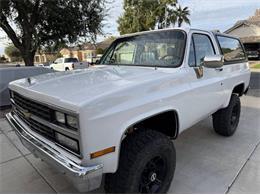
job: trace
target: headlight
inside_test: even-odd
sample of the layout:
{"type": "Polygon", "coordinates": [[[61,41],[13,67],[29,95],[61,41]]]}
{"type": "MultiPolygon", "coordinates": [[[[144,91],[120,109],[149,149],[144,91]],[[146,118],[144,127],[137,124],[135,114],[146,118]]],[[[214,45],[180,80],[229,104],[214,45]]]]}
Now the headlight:
{"type": "Polygon", "coordinates": [[[64,113],[63,113],[59,111],[55,111],[55,118],[56,122],[59,122],[57,123],[64,125],[62,126],[66,126],[66,127],[71,129],[72,130],[78,129],[78,118],[74,116],[64,113]]]}
{"type": "Polygon", "coordinates": [[[76,152],[80,151],[79,150],[78,146],[78,142],[77,141],[66,136],[56,132],[56,141],[60,144],[76,152]]]}
{"type": "Polygon", "coordinates": [[[67,115],[67,124],[71,127],[75,128],[76,130],[78,127],[78,123],[77,118],[73,116],[67,115]]]}
{"type": "Polygon", "coordinates": [[[55,117],[56,121],[60,123],[65,124],[66,120],[65,119],[65,114],[57,111],[55,113],[55,117]]]}

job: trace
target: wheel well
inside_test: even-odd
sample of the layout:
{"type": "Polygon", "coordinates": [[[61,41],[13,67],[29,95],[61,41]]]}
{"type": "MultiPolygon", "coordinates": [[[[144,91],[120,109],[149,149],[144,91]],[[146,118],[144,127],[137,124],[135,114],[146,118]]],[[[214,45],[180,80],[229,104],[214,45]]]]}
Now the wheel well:
{"type": "Polygon", "coordinates": [[[239,94],[237,95],[242,96],[244,92],[244,83],[242,83],[234,87],[233,92],[232,90],[232,95],[234,93],[235,94],[239,94]]]}
{"type": "Polygon", "coordinates": [[[176,112],[177,111],[169,111],[154,115],[136,123],[129,128],[127,132],[130,133],[136,130],[144,128],[147,129],[152,129],[156,131],[160,132],[168,136],[173,139],[176,139],[178,135],[178,131],[179,125],[178,120],[178,116],[176,112]]]}

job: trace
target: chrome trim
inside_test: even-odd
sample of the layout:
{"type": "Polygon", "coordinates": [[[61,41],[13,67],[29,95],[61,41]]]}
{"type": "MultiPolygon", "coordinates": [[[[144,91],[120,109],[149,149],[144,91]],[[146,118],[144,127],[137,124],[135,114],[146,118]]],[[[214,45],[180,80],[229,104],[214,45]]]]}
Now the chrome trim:
{"type": "MultiPolygon", "coordinates": [[[[33,114],[30,114],[32,115],[28,118],[31,118],[36,121],[43,124],[43,125],[47,126],[52,129],[56,130],[56,131],[72,137],[73,138],[74,138],[78,139],[79,137],[79,132],[78,130],[74,131],[57,125],[57,124],[52,123],[33,114]]],[[[24,111],[22,110],[25,110],[19,106],[20,105],[17,105],[13,99],[11,99],[11,103],[20,110],[24,111]]]]}
{"type": "Polygon", "coordinates": [[[25,141],[30,144],[33,148],[32,152],[36,152],[34,150],[38,150],[41,154],[50,159],[57,165],[62,167],[65,171],[66,172],[71,173],[76,176],[80,177],[85,176],[91,173],[99,170],[103,168],[103,165],[101,164],[90,166],[84,167],[78,164],[66,157],[56,150],[42,141],[31,134],[15,119],[13,112],[9,112],[11,113],[6,114],[6,117],[11,126],[15,128],[15,131],[23,143],[25,141]]]}
{"type": "MultiPolygon", "coordinates": [[[[25,99],[26,99],[40,105],[48,107],[50,109],[55,112],[56,111],[62,112],[62,113],[76,117],[77,119],[78,126],[77,129],[72,129],[66,128],[71,131],[77,131],[80,135],[80,128],[79,113],[76,112],[71,110],[50,104],[51,103],[40,102],[29,97],[27,97],[13,90],[8,89],[10,90],[10,94],[12,92],[15,94],[13,95],[17,94],[25,99]]],[[[11,103],[14,103],[15,102],[13,98],[11,96],[10,99],[11,103]]],[[[17,105],[16,103],[15,105],[17,105]]]]}
{"type": "Polygon", "coordinates": [[[78,117],[79,114],[76,112],[65,108],[59,107],[61,106],[54,105],[50,103],[42,102],[41,100],[41,102],[37,100],[31,98],[19,93],[14,90],[8,89],[11,91],[12,91],[17,94],[21,96],[26,99],[27,99],[36,103],[47,107],[56,111],[60,111],[73,116],[78,117]]]}
{"type": "MultiPolygon", "coordinates": [[[[72,138],[77,140],[79,144],[79,149],[80,153],[76,153],[73,151],[72,151],[64,146],[63,146],[58,143],[56,143],[56,144],[65,150],[79,157],[82,157],[81,148],[82,150],[82,145],[80,137],[80,128],[79,119],[79,115],[74,113],[74,115],[71,115],[76,117],[78,122],[78,128],[77,130],[73,130],[62,127],[48,121],[32,114],[30,117],[31,118],[36,121],[58,132],[68,136],[72,138]]],[[[15,107],[16,107],[20,110],[24,110],[22,107],[15,103],[14,99],[10,98],[11,104],[15,107]]],[[[49,107],[55,111],[59,111],[64,113],[64,111],[58,109],[54,110],[56,108],[49,107]]],[[[28,99],[31,101],[35,101],[24,96],[23,97],[28,99]]],[[[42,104],[42,105],[48,106],[49,105],[42,104]]],[[[41,105],[41,104],[36,101],[34,102],[36,102],[41,105]]],[[[17,93],[16,91],[15,93],[17,93]]]]}

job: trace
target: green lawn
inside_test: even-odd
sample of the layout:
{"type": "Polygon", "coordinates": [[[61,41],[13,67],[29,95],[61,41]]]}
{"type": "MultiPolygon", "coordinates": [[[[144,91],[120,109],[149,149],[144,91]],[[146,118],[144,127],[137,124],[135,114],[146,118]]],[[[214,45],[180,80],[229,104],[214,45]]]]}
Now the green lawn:
{"type": "Polygon", "coordinates": [[[260,64],[255,64],[253,67],[253,68],[258,69],[260,69],[260,64]]]}

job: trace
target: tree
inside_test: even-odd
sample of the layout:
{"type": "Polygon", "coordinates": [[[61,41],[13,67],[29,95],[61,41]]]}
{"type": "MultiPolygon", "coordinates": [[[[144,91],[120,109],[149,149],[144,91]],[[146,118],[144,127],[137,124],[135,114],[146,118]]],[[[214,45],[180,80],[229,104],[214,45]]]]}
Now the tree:
{"type": "Polygon", "coordinates": [[[12,44],[8,45],[5,49],[5,54],[13,61],[21,61],[22,59],[22,57],[20,51],[12,44]]]}
{"type": "Polygon", "coordinates": [[[141,0],[124,0],[124,8],[125,12],[124,13],[118,20],[118,25],[119,23],[118,29],[120,33],[121,34],[132,33],[142,31],[149,30],[154,28],[156,22],[154,13],[155,9],[156,4],[157,6],[157,1],[141,0]]]}
{"type": "Polygon", "coordinates": [[[0,62],[3,63],[1,62],[6,62],[7,59],[6,59],[4,55],[0,57],[0,62]]]}
{"type": "Polygon", "coordinates": [[[175,25],[176,19],[176,17],[174,13],[175,7],[176,9],[177,0],[173,1],[174,0],[160,0],[158,3],[158,5],[155,10],[154,15],[155,13],[156,17],[157,28],[160,29],[166,28],[170,26],[171,24],[175,25]]]}
{"type": "Polygon", "coordinates": [[[122,34],[131,33],[149,30],[152,30],[156,28],[160,29],[169,27],[171,25],[175,25],[177,20],[176,9],[177,0],[124,0],[124,12],[122,16],[118,20],[118,31],[122,34]]]}
{"type": "Polygon", "coordinates": [[[97,34],[102,33],[102,22],[105,16],[105,0],[59,0],[55,1],[51,0],[0,0],[0,28],[5,31],[5,32],[11,40],[16,48],[18,48],[23,58],[26,65],[29,66],[33,65],[33,61],[35,53],[39,47],[57,42],[67,42],[72,43],[82,38],[82,37],[94,40],[97,34]]]}
{"type": "Polygon", "coordinates": [[[51,53],[58,53],[61,49],[66,48],[68,48],[68,45],[64,42],[55,42],[54,44],[45,46],[44,47],[40,47],[40,50],[44,52],[51,53]]]}
{"type": "Polygon", "coordinates": [[[183,10],[180,5],[179,5],[175,11],[173,12],[175,13],[178,25],[178,27],[181,27],[182,23],[184,22],[190,25],[190,21],[188,17],[190,15],[190,11],[189,11],[188,7],[184,7],[183,10]]]}
{"type": "Polygon", "coordinates": [[[97,48],[96,53],[97,54],[104,54],[104,49],[100,48],[97,48]]]}

